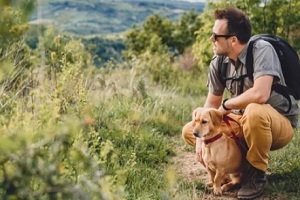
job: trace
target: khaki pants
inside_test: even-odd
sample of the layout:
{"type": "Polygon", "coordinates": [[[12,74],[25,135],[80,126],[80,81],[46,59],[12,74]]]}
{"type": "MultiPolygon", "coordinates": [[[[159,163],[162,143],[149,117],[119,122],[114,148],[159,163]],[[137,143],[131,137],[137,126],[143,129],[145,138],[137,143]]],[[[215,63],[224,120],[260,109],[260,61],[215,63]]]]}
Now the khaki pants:
{"type": "MultiPolygon", "coordinates": [[[[247,161],[254,167],[263,171],[266,171],[268,166],[268,159],[269,151],[278,149],[283,147],[289,143],[293,137],[294,131],[289,120],[284,116],[278,112],[268,104],[260,104],[252,103],[247,106],[243,115],[236,115],[231,113],[228,116],[234,119],[236,122],[230,120],[230,125],[239,138],[246,143],[249,149],[246,156],[247,161]],[[242,130],[239,131],[241,126],[242,130]],[[238,122],[240,126],[236,123],[238,122]]],[[[189,122],[184,126],[182,131],[182,135],[186,142],[190,145],[195,146],[196,142],[196,139],[193,135],[193,123],[189,122]]],[[[229,136],[231,135],[230,129],[224,121],[222,124],[222,132],[229,136]]]]}

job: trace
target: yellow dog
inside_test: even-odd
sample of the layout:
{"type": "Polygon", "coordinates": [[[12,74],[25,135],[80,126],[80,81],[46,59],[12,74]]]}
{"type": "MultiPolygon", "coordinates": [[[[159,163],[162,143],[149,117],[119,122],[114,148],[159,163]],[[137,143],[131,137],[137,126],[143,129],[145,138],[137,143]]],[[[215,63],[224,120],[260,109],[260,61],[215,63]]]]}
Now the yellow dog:
{"type": "Polygon", "coordinates": [[[201,138],[202,142],[202,158],[205,166],[210,178],[210,182],[206,184],[213,188],[214,195],[222,195],[222,191],[227,191],[234,186],[240,183],[241,181],[243,169],[244,164],[246,163],[241,150],[234,139],[231,138],[221,132],[221,125],[223,117],[220,111],[216,109],[203,108],[201,112],[196,113],[193,121],[195,126],[192,134],[196,137],[201,138]]]}

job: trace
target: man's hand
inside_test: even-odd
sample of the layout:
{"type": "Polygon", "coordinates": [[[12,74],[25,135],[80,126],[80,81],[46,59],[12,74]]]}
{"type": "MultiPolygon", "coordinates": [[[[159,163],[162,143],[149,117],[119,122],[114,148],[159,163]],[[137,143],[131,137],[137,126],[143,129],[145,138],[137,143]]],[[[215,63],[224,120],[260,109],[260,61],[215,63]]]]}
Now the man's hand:
{"type": "Polygon", "coordinates": [[[225,110],[221,105],[218,110],[221,111],[222,115],[225,116],[223,115],[227,115],[232,112],[230,111],[232,110],[227,110],[229,111],[225,110]]]}
{"type": "Polygon", "coordinates": [[[225,115],[228,115],[231,111],[231,109],[226,106],[225,107],[225,103],[229,100],[227,99],[223,100],[223,101],[221,105],[218,110],[222,113],[223,117],[225,115]]]}

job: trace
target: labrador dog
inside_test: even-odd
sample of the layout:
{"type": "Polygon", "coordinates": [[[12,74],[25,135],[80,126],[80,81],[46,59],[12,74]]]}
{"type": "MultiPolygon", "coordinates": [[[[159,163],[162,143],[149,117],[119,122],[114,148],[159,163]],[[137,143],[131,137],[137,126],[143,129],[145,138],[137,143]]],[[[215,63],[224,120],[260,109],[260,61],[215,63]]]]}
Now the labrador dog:
{"type": "Polygon", "coordinates": [[[223,192],[227,191],[241,182],[245,160],[244,156],[242,154],[241,150],[235,141],[235,140],[222,133],[221,129],[221,125],[223,117],[220,111],[216,109],[203,108],[201,112],[196,113],[193,120],[195,127],[194,125],[193,135],[196,137],[201,138],[202,142],[202,158],[210,179],[210,182],[207,182],[208,186],[213,187],[213,193],[216,195],[222,195],[222,191],[223,192]]]}

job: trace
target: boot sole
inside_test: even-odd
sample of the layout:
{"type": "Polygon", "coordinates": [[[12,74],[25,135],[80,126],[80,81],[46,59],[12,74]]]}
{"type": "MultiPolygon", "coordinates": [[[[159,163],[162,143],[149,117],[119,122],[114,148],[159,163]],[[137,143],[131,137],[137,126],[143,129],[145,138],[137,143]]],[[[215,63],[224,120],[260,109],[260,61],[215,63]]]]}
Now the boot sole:
{"type": "Polygon", "coordinates": [[[251,196],[247,195],[249,196],[244,196],[238,195],[237,198],[241,200],[249,200],[254,199],[260,196],[264,193],[264,190],[260,191],[260,192],[255,194],[251,196]]]}

